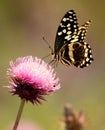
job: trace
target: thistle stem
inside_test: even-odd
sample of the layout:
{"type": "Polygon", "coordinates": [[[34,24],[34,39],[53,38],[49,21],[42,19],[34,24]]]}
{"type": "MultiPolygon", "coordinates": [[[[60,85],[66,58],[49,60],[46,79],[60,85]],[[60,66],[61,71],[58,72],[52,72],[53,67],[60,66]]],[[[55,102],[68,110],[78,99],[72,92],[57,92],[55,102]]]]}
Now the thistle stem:
{"type": "Polygon", "coordinates": [[[17,130],[18,125],[22,114],[25,102],[25,99],[22,99],[20,105],[17,115],[13,128],[13,130],[17,130]]]}

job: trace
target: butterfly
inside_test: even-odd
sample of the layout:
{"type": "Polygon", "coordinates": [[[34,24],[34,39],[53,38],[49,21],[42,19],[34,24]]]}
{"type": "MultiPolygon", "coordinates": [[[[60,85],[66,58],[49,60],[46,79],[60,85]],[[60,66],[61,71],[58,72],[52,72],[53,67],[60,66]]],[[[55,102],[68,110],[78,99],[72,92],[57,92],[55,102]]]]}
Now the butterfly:
{"type": "Polygon", "coordinates": [[[74,11],[75,10],[69,10],[62,18],[57,31],[55,40],[54,49],[53,55],[54,57],[52,61],[53,62],[59,61],[65,65],[69,66],[73,65],[79,68],[81,68],[89,66],[93,60],[92,54],[90,46],[86,41],[85,43],[85,39],[88,27],[90,25],[91,21],[91,20],[88,21],[81,26],[79,28],[77,19],[76,14],[74,11]]]}

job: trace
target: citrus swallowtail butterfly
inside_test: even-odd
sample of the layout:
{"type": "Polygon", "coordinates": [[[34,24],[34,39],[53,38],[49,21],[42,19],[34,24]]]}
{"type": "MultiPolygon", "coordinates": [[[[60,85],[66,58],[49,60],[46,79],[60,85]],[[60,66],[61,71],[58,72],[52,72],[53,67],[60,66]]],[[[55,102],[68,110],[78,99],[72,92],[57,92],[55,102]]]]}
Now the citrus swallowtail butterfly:
{"type": "Polygon", "coordinates": [[[59,61],[65,65],[67,65],[69,66],[73,64],[75,66],[81,68],[88,66],[93,60],[90,45],[84,41],[86,36],[88,26],[90,25],[91,21],[92,20],[87,21],[86,23],[79,27],[78,24],[76,14],[74,11],[75,10],[69,10],[63,17],[61,20],[60,24],[57,31],[55,40],[54,51],[54,57],[53,61],[59,61]]]}

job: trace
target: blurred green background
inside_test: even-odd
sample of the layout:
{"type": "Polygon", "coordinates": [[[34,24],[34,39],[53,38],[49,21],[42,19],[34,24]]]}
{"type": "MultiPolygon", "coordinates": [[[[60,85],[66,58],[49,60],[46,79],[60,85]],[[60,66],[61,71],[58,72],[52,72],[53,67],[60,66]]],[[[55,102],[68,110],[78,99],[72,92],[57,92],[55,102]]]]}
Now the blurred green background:
{"type": "MultiPolygon", "coordinates": [[[[54,46],[55,36],[59,23],[63,15],[70,9],[74,9],[77,14],[79,25],[83,24],[85,22],[90,19],[94,20],[88,30],[86,41],[91,45],[94,59],[95,59],[89,67],[83,69],[79,69],[75,67],[66,67],[60,63],[56,69],[57,74],[60,78],[62,88],[57,92],[50,96],[46,96],[47,102],[43,102],[43,104],[38,106],[33,105],[29,103],[25,105],[24,111],[21,120],[25,120],[29,119],[38,124],[45,130],[59,130],[59,120],[62,116],[64,104],[68,102],[72,104],[74,108],[78,111],[83,110],[88,120],[88,125],[87,130],[105,130],[105,1],[103,0],[98,1],[86,0],[39,0],[0,0],[0,62],[0,99],[0,130],[8,130],[9,126],[14,123],[15,118],[17,113],[20,101],[16,96],[11,96],[6,88],[1,87],[7,85],[8,85],[8,79],[6,75],[7,68],[9,67],[9,61],[14,60],[19,57],[30,55],[36,56],[41,58],[45,56],[51,52],[48,47],[42,39],[43,35],[49,42],[52,47],[54,46]]],[[[51,57],[44,60],[47,62],[51,61],[51,57]]]]}

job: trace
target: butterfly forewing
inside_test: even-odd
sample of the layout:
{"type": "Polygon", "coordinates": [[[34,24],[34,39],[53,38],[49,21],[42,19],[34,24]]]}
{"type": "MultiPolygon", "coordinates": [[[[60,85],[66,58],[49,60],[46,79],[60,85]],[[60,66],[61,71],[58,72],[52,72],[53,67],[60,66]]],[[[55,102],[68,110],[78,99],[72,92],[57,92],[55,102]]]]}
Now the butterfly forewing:
{"type": "Polygon", "coordinates": [[[69,39],[71,39],[74,32],[77,32],[78,28],[78,25],[76,15],[74,11],[73,10],[69,10],[63,17],[61,20],[60,24],[57,31],[55,41],[54,49],[54,53],[58,53],[60,49],[61,49],[64,44],[67,44],[65,43],[71,40],[69,39]]]}

